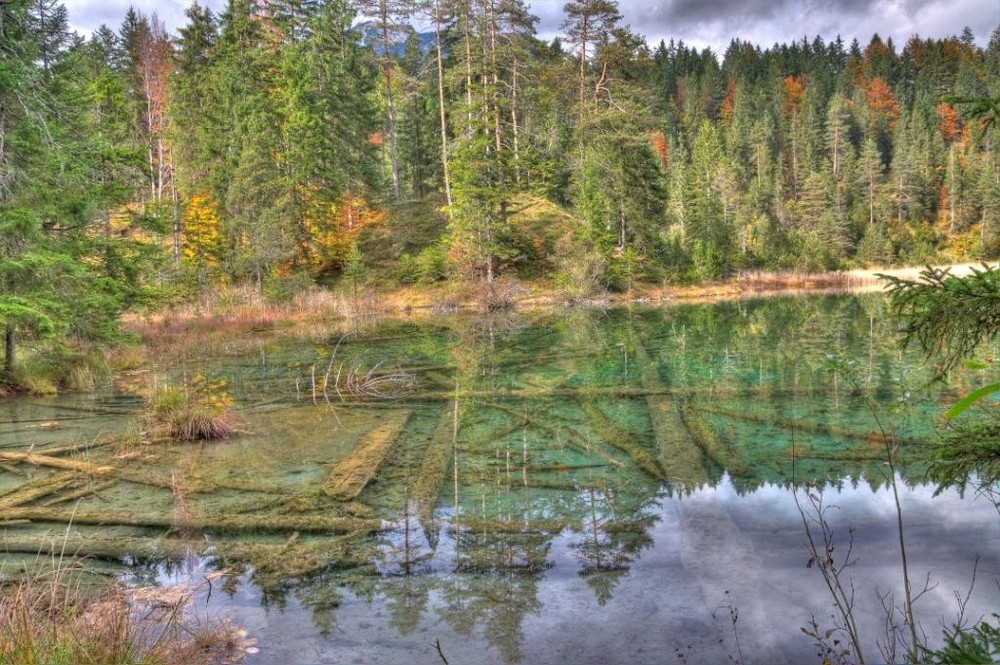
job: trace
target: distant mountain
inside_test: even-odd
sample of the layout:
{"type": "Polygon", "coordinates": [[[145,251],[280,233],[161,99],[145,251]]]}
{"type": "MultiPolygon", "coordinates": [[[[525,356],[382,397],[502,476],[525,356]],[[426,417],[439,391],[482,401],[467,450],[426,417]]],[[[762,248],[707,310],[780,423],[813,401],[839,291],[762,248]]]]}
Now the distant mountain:
{"type": "MultiPolygon", "coordinates": [[[[392,56],[399,57],[404,56],[406,43],[411,35],[415,35],[418,39],[422,55],[426,55],[434,45],[434,32],[417,32],[411,25],[396,25],[390,27],[390,42],[389,51],[392,56]]],[[[363,46],[369,46],[379,55],[383,54],[382,31],[377,21],[368,20],[357,24],[353,28],[360,33],[359,43],[363,46]]]]}

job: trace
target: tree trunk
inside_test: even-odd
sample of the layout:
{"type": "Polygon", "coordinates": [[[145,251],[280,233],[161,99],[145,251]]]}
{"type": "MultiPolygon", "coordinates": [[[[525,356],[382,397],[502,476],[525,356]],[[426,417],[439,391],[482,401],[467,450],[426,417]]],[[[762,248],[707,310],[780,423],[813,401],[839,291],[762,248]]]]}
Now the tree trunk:
{"type": "Polygon", "coordinates": [[[4,374],[8,376],[13,372],[15,365],[16,331],[13,324],[8,324],[5,333],[5,351],[4,374]]]}
{"type": "Polygon", "coordinates": [[[512,79],[511,120],[512,124],[513,152],[515,179],[519,185],[521,182],[521,175],[519,141],[519,130],[517,112],[518,72],[518,62],[516,58],[513,64],[512,79]]]}
{"type": "Polygon", "coordinates": [[[447,126],[443,75],[443,66],[441,42],[441,23],[440,0],[435,0],[434,8],[435,14],[436,59],[438,78],[439,116],[440,114],[443,176],[447,206],[452,206],[452,199],[449,172],[449,167],[447,137],[447,126]]]}
{"type": "Polygon", "coordinates": [[[380,18],[382,30],[383,52],[382,56],[385,81],[385,89],[387,109],[387,126],[389,137],[389,144],[392,178],[392,194],[394,202],[399,203],[401,199],[400,188],[400,178],[396,129],[396,116],[392,86],[392,64],[389,52],[390,41],[389,36],[389,11],[387,1],[383,0],[380,4],[380,18]]]}
{"type": "Polygon", "coordinates": [[[471,45],[471,6],[467,3],[465,7],[464,37],[466,57],[465,59],[466,69],[466,95],[468,120],[467,127],[467,133],[468,137],[472,136],[473,113],[472,84],[471,45]]]}
{"type": "Polygon", "coordinates": [[[499,75],[497,61],[497,23],[494,3],[491,1],[488,5],[487,19],[490,27],[490,58],[489,62],[492,73],[493,118],[495,145],[498,156],[502,150],[501,115],[499,104],[499,75]]]}
{"type": "Polygon", "coordinates": [[[173,173],[173,166],[171,163],[170,172],[170,180],[172,207],[173,235],[173,258],[175,267],[179,265],[181,252],[181,221],[179,211],[179,198],[176,184],[173,173]]]}
{"type": "Polygon", "coordinates": [[[585,119],[585,97],[586,67],[586,55],[588,39],[588,31],[587,16],[584,16],[581,34],[581,40],[579,70],[579,104],[578,125],[577,129],[581,162],[582,163],[585,153],[585,145],[583,127],[585,119]]]}

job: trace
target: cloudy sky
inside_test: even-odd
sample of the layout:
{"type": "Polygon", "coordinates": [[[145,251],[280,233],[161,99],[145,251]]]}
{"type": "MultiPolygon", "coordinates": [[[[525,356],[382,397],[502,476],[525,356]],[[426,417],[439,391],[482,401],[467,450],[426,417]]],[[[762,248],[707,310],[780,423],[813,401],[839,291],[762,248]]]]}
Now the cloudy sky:
{"type": "MultiPolygon", "coordinates": [[[[733,37],[765,46],[818,35],[829,41],[840,34],[848,44],[855,37],[865,46],[875,31],[884,38],[893,37],[900,49],[910,36],[941,37],[959,34],[966,25],[972,29],[980,46],[986,44],[992,31],[1000,25],[1000,0],[618,0],[621,12],[634,31],[645,35],[653,46],[661,39],[675,39],[700,47],[710,47],[720,54],[733,37]]],[[[148,14],[155,11],[172,31],[184,22],[183,9],[191,0],[64,0],[69,10],[71,23],[79,32],[88,33],[104,22],[116,29],[129,4],[148,14]]],[[[548,39],[558,34],[565,0],[529,0],[533,13],[539,15],[539,35],[548,39]]],[[[226,0],[200,0],[214,9],[223,7],[226,0]]]]}

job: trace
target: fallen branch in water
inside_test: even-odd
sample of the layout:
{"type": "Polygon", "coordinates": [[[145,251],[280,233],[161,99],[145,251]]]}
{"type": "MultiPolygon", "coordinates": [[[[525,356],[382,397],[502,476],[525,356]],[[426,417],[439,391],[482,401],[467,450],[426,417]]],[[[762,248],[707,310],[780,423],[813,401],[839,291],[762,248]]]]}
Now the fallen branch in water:
{"type": "Polygon", "coordinates": [[[106,475],[114,471],[114,467],[108,466],[100,466],[85,462],[73,460],[68,460],[52,456],[29,453],[5,452],[0,452],[0,460],[25,463],[62,469],[77,471],[91,475],[106,475]]]}

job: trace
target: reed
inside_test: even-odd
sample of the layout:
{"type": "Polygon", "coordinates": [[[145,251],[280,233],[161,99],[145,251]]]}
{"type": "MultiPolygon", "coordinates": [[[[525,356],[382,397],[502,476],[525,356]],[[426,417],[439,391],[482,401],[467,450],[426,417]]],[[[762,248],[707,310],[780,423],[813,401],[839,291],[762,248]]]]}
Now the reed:
{"type": "Polygon", "coordinates": [[[186,586],[163,589],[129,589],[117,583],[96,585],[87,582],[86,569],[57,555],[48,566],[40,567],[31,576],[8,584],[0,596],[0,665],[75,665],[83,663],[99,663],[103,665],[205,665],[240,662],[246,654],[256,652],[255,641],[247,638],[245,631],[225,621],[208,619],[192,611],[192,603],[199,586],[186,586]]]}
{"type": "Polygon", "coordinates": [[[159,428],[171,439],[180,441],[219,440],[234,438],[240,433],[237,423],[229,411],[232,401],[225,390],[226,385],[224,380],[212,382],[197,374],[188,385],[180,386],[158,386],[153,390],[147,416],[153,430],[159,428]]]}

